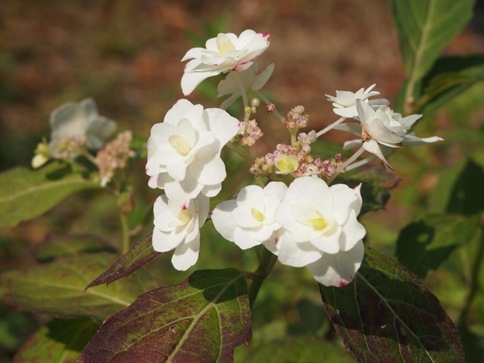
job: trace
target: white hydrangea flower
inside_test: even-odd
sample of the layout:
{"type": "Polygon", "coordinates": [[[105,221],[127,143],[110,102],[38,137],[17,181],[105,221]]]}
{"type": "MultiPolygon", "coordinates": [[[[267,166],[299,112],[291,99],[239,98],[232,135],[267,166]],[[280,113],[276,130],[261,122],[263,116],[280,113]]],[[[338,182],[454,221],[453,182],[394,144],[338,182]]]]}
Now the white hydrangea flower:
{"type": "Polygon", "coordinates": [[[372,90],[377,84],[373,84],[365,90],[364,88],[359,89],[358,91],[354,93],[349,91],[336,91],[336,97],[327,95],[327,100],[332,102],[333,108],[334,113],[340,116],[347,118],[353,118],[358,117],[358,113],[356,107],[356,100],[361,100],[367,102],[371,106],[377,108],[380,106],[389,104],[389,101],[386,99],[381,99],[367,100],[370,98],[381,93],[372,90]]]}
{"type": "Polygon", "coordinates": [[[49,144],[49,148],[53,157],[61,157],[65,148],[80,146],[75,144],[84,144],[89,149],[97,150],[101,148],[105,142],[115,131],[117,127],[115,122],[99,115],[97,109],[96,105],[93,99],[87,98],[78,103],[74,102],[69,102],[62,105],[57,108],[52,112],[50,117],[51,133],[51,140],[49,144]]]}
{"type": "Polygon", "coordinates": [[[257,75],[257,67],[255,65],[243,71],[237,72],[230,72],[225,79],[220,82],[217,88],[218,93],[217,97],[220,97],[229,95],[229,97],[223,101],[220,107],[226,109],[232,104],[242,95],[242,91],[249,91],[247,90],[258,91],[266,84],[273,72],[274,68],[274,64],[267,66],[264,71],[257,75]]]}
{"type": "Polygon", "coordinates": [[[365,102],[357,100],[356,105],[361,125],[356,123],[350,123],[342,125],[337,128],[351,131],[362,139],[349,141],[345,144],[345,148],[349,148],[362,143],[365,150],[375,155],[383,161],[387,169],[394,170],[384,156],[389,152],[386,148],[397,148],[403,145],[418,145],[440,141],[444,141],[441,137],[418,138],[412,133],[407,134],[408,129],[423,116],[416,114],[403,117],[399,113],[395,113],[387,106],[381,106],[375,110],[365,102]]]}
{"type": "Polygon", "coordinates": [[[175,268],[180,271],[185,271],[196,263],[198,259],[200,243],[200,229],[204,224],[207,218],[209,210],[209,198],[201,195],[194,199],[184,201],[169,199],[166,195],[162,195],[155,200],[154,209],[154,227],[152,241],[154,250],[160,252],[166,252],[175,249],[172,259],[172,263],[175,268]]]}
{"type": "Polygon", "coordinates": [[[361,208],[362,202],[359,186],[353,189],[343,184],[337,184],[330,187],[322,180],[316,177],[307,176],[296,179],[292,182],[276,212],[276,221],[283,227],[275,245],[279,261],[283,264],[298,267],[306,266],[318,282],[326,286],[343,286],[349,283],[354,277],[362,262],[364,251],[362,240],[366,232],[364,226],[356,220],[361,208]]]}
{"type": "Polygon", "coordinates": [[[226,239],[232,242],[244,250],[263,243],[267,246],[274,244],[276,233],[280,226],[275,220],[275,212],[288,187],[283,182],[271,182],[264,188],[253,185],[247,186],[240,190],[236,199],[225,201],[217,205],[212,214],[212,220],[217,231],[226,239]]]}
{"type": "Polygon", "coordinates": [[[255,31],[249,29],[242,32],[238,37],[232,33],[220,33],[217,37],[207,40],[206,44],[206,48],[197,47],[189,50],[182,59],[182,61],[192,59],[185,65],[184,74],[181,81],[181,85],[184,95],[189,95],[204,79],[229,71],[242,71],[247,69],[253,64],[253,60],[265,51],[270,44],[268,40],[269,34],[256,33],[255,31]]]}
{"type": "Polygon", "coordinates": [[[170,199],[194,199],[201,193],[209,197],[215,196],[221,190],[221,182],[227,177],[224,163],[220,156],[223,146],[228,142],[238,133],[240,125],[239,121],[220,108],[205,109],[200,105],[194,105],[186,99],[180,99],[166,114],[163,123],[155,124],[152,128],[150,137],[148,141],[148,159],[145,172],[151,177],[148,184],[153,188],[163,188],[170,199]]]}

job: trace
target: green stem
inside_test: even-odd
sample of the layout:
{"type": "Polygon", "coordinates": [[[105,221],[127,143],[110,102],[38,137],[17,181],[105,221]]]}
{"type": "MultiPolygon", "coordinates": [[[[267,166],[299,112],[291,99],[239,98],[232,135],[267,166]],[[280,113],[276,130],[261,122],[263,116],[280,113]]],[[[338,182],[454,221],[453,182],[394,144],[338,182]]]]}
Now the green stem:
{"type": "Polygon", "coordinates": [[[248,121],[250,116],[247,112],[247,108],[249,107],[249,104],[246,91],[241,79],[237,72],[235,72],[236,78],[238,82],[240,91],[242,96],[244,107],[244,121],[246,122],[248,121]]]}
{"type": "Polygon", "coordinates": [[[129,251],[130,247],[130,232],[128,220],[127,215],[120,210],[119,212],[121,228],[122,232],[122,243],[121,250],[123,255],[129,251]]]}
{"type": "Polygon", "coordinates": [[[471,278],[469,292],[465,301],[464,306],[461,311],[458,321],[459,326],[467,326],[467,318],[473,301],[479,290],[479,273],[481,265],[483,260],[484,254],[484,227],[481,231],[481,235],[480,242],[472,268],[471,273],[471,278]]]}
{"type": "Polygon", "coordinates": [[[254,304],[259,291],[265,279],[270,273],[274,265],[277,260],[277,256],[273,254],[268,250],[264,249],[262,253],[262,256],[258,267],[254,274],[254,278],[252,279],[252,283],[250,287],[248,292],[250,305],[252,307],[254,304]]]}
{"type": "MultiPolygon", "coordinates": [[[[266,105],[272,104],[272,102],[259,91],[256,91],[256,94],[263,100],[266,105]]],[[[278,119],[283,123],[284,123],[285,119],[279,111],[278,111],[276,107],[273,112],[278,119]]]]}

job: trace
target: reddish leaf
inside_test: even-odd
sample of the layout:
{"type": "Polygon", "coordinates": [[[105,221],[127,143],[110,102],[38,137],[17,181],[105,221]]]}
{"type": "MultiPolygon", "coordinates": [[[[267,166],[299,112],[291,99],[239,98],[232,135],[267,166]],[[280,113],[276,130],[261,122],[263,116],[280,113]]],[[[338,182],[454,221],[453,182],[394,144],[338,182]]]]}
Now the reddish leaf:
{"type": "Polygon", "coordinates": [[[413,274],[395,260],[376,251],[367,248],[366,261],[351,284],[341,288],[331,288],[320,286],[320,289],[326,312],[345,345],[360,362],[443,362],[464,362],[464,355],[456,327],[442,308],[438,300],[413,274]]]}
{"type": "Polygon", "coordinates": [[[131,247],[131,249],[125,254],[116,260],[110,267],[87,286],[87,288],[93,287],[102,284],[109,284],[121,278],[126,277],[138,270],[146,264],[159,257],[162,254],[153,250],[151,241],[152,233],[138,243],[131,247]]]}
{"type": "Polygon", "coordinates": [[[181,284],[155,289],[140,296],[132,305],[108,318],[81,354],[80,362],[118,362],[162,362],[166,361],[183,363],[190,362],[229,362],[233,360],[233,351],[235,347],[249,341],[251,337],[251,318],[244,274],[234,269],[197,271],[181,284]]]}

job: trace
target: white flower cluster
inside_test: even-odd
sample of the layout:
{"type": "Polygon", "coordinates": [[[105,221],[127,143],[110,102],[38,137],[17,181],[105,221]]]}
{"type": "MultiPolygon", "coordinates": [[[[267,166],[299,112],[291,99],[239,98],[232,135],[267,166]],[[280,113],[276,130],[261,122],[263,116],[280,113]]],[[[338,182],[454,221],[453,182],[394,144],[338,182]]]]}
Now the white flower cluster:
{"type": "Polygon", "coordinates": [[[60,106],[53,111],[50,116],[51,138],[49,143],[44,142],[39,144],[35,152],[35,155],[32,161],[32,167],[37,168],[43,165],[51,158],[55,158],[65,160],[72,160],[79,156],[85,149],[96,150],[100,149],[115,131],[117,127],[115,122],[105,117],[99,115],[96,104],[92,98],[87,98],[79,102],[69,102],[60,106]]]}
{"type": "Polygon", "coordinates": [[[387,160],[385,156],[390,152],[391,148],[398,148],[404,145],[418,145],[440,141],[444,139],[435,136],[427,138],[418,138],[412,133],[406,133],[410,128],[423,115],[410,115],[402,118],[401,114],[393,112],[389,106],[389,101],[385,99],[377,99],[369,100],[369,98],[380,94],[376,91],[372,91],[375,86],[374,84],[366,89],[362,88],[355,93],[347,91],[337,91],[335,97],[327,95],[328,101],[332,102],[334,113],[342,117],[333,128],[348,131],[360,137],[359,139],[349,141],[345,143],[344,148],[349,149],[359,145],[362,147],[361,151],[365,150],[373,154],[382,160],[388,171],[394,170],[387,160]],[[341,123],[347,118],[354,119],[359,122],[341,123]]]}
{"type": "Polygon", "coordinates": [[[342,184],[337,184],[330,187],[322,180],[316,177],[306,176],[294,180],[288,187],[282,182],[271,182],[264,188],[256,186],[249,186],[242,189],[236,199],[223,202],[216,206],[212,214],[212,219],[215,227],[224,238],[237,244],[240,248],[245,249],[262,244],[270,251],[278,256],[278,260],[283,264],[298,267],[306,266],[318,282],[327,286],[344,286],[351,282],[362,262],[364,251],[362,239],[365,235],[365,228],[356,220],[361,208],[362,201],[359,187],[352,189],[342,184]]]}
{"type": "Polygon", "coordinates": [[[148,158],[145,171],[150,178],[148,183],[150,187],[164,189],[165,195],[157,199],[154,209],[155,225],[153,236],[153,246],[156,251],[163,252],[176,249],[171,262],[179,270],[185,270],[195,264],[198,258],[200,239],[199,230],[207,219],[209,198],[220,193],[222,181],[226,178],[225,166],[221,156],[221,149],[239,132],[239,121],[222,109],[205,109],[200,105],[194,105],[186,99],[181,99],[165,114],[164,122],[153,125],[148,143],[148,158]]]}
{"type": "MultiPolygon", "coordinates": [[[[269,44],[268,35],[246,30],[238,36],[232,33],[220,34],[206,42],[206,48],[193,48],[187,52],[182,61],[188,60],[181,82],[182,92],[187,96],[206,78],[224,73],[228,73],[218,86],[218,97],[227,96],[220,108],[206,109],[181,98],[167,113],[163,122],[153,126],[148,143],[148,158],[146,168],[150,187],[163,189],[165,194],[156,199],[154,208],[153,248],[161,252],[175,250],[171,261],[177,270],[186,270],[197,262],[200,243],[200,230],[209,216],[209,199],[220,193],[222,181],[226,178],[225,166],[221,158],[221,150],[241,129],[249,119],[238,121],[223,110],[230,106],[237,98],[242,97],[247,110],[247,91],[258,92],[270,78],[274,68],[273,63],[257,75],[256,58],[266,50],[269,44]]],[[[363,239],[366,230],[357,220],[362,201],[359,187],[352,189],[342,184],[328,186],[325,181],[315,176],[299,175],[289,186],[281,182],[270,182],[264,187],[250,185],[240,190],[236,199],[222,202],[215,207],[211,215],[216,230],[226,239],[233,242],[242,249],[263,245],[283,264],[298,267],[306,266],[318,282],[328,286],[345,286],[353,279],[362,262],[364,252],[363,239]]],[[[355,94],[341,93],[334,100],[341,112],[347,116],[356,112],[355,97],[364,100],[376,93],[370,89],[355,94]]],[[[296,120],[285,120],[283,124],[297,131],[302,125],[295,121],[307,122],[307,115],[301,116],[304,110],[301,106],[296,120]]],[[[300,137],[309,143],[319,136],[314,132],[300,137]]]]}

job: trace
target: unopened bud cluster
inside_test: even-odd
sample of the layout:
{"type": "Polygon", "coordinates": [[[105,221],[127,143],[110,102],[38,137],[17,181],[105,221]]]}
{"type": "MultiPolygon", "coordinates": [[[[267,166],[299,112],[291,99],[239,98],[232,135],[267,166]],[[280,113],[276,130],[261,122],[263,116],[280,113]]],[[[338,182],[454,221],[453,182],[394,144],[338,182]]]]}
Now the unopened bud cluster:
{"type": "Polygon", "coordinates": [[[287,118],[284,122],[284,125],[289,129],[300,129],[305,127],[308,125],[309,115],[305,113],[305,109],[302,105],[298,105],[290,110],[288,113],[287,118]]]}
{"type": "Polygon", "coordinates": [[[73,160],[84,152],[86,147],[86,137],[83,135],[78,135],[80,136],[64,137],[59,140],[55,147],[55,154],[59,159],[64,160],[73,160]]]}
{"type": "Polygon", "coordinates": [[[238,136],[239,138],[239,143],[243,146],[247,146],[249,147],[254,145],[257,140],[263,136],[263,132],[259,127],[256,120],[252,119],[253,120],[244,121],[240,122],[240,128],[238,136]]]}
{"type": "Polygon", "coordinates": [[[101,185],[104,186],[112,179],[116,170],[126,168],[127,160],[135,155],[134,151],[130,149],[130,145],[132,137],[131,131],[126,131],[119,134],[116,138],[105,145],[98,153],[96,157],[96,163],[99,169],[99,175],[101,179],[101,185]]]}

